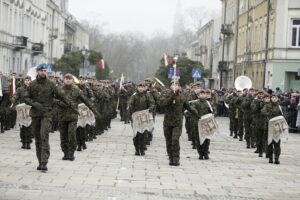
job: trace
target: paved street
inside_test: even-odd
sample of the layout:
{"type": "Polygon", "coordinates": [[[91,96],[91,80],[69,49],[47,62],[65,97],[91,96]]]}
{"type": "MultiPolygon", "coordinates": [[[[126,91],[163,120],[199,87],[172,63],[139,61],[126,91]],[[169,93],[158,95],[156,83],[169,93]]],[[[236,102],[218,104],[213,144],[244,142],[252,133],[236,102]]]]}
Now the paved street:
{"type": "Polygon", "coordinates": [[[245,149],[245,142],[239,142],[229,137],[228,128],[228,118],[218,118],[222,133],[211,144],[211,159],[207,161],[198,159],[197,151],[192,149],[184,130],[181,139],[181,167],[170,167],[168,163],[162,129],[163,116],[158,116],[157,119],[154,139],[146,154],[145,158],[134,156],[134,148],[132,142],[132,135],[131,126],[122,124],[118,119],[113,121],[111,130],[92,142],[88,144],[88,149],[83,152],[76,153],[76,160],[73,162],[61,160],[62,154],[59,143],[59,134],[55,133],[50,135],[51,147],[51,153],[48,173],[42,173],[36,170],[37,163],[34,144],[32,150],[24,150],[20,149],[19,135],[17,130],[10,131],[0,135],[0,199],[22,199],[30,200],[35,199],[39,200],[56,199],[87,199],[91,200],[102,199],[112,200],[127,199],[171,200],[178,199],[272,199],[300,199],[300,155],[299,151],[300,135],[291,135],[288,142],[282,144],[281,165],[269,164],[267,158],[258,158],[253,149],[245,149]]]}

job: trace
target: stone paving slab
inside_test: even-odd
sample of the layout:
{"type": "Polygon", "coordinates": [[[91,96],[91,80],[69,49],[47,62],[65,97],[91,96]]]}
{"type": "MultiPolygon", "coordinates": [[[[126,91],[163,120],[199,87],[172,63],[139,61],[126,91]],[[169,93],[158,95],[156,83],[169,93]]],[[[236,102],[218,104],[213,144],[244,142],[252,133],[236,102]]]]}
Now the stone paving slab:
{"type": "Polygon", "coordinates": [[[134,148],[132,142],[132,131],[130,125],[125,125],[117,119],[112,122],[112,129],[88,144],[88,150],[81,152],[76,152],[76,160],[73,162],[61,160],[62,154],[59,141],[59,133],[50,134],[51,153],[49,163],[49,170],[46,174],[36,171],[37,161],[35,157],[35,146],[30,150],[20,150],[19,134],[17,129],[5,133],[0,135],[0,199],[10,200],[20,199],[25,200],[40,199],[44,200],[65,199],[95,199],[116,200],[123,199],[154,200],[215,199],[292,199],[300,199],[300,156],[299,151],[300,135],[291,134],[288,143],[282,143],[281,165],[269,164],[265,158],[259,158],[253,153],[254,149],[245,149],[245,142],[240,142],[229,137],[228,124],[228,118],[218,118],[221,134],[211,142],[210,151],[210,160],[199,160],[197,152],[191,148],[190,142],[187,142],[187,134],[183,131],[181,139],[181,167],[169,167],[162,129],[163,116],[157,115],[154,139],[144,157],[134,156],[134,148]]]}

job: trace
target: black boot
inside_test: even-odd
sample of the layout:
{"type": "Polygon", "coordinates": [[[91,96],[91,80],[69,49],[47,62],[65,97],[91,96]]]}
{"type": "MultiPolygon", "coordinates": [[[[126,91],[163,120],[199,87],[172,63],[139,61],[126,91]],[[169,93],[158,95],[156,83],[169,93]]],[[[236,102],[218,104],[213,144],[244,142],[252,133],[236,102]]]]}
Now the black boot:
{"type": "Polygon", "coordinates": [[[143,148],[140,150],[140,155],[143,156],[145,156],[145,152],[143,148]]]}
{"type": "Polygon", "coordinates": [[[77,151],[82,151],[81,146],[82,145],[78,145],[77,147],[77,151]]]}
{"type": "Polygon", "coordinates": [[[250,145],[248,143],[246,147],[246,148],[250,149],[250,145]]]}
{"type": "Polygon", "coordinates": [[[207,160],[209,159],[209,157],[207,153],[204,155],[204,159],[207,160]]]}
{"type": "Polygon", "coordinates": [[[82,146],[83,150],[86,150],[87,149],[87,145],[84,143],[82,146]]]}
{"type": "Polygon", "coordinates": [[[69,160],[69,155],[65,153],[64,152],[64,157],[63,155],[62,160],[69,160]]]}
{"type": "Polygon", "coordinates": [[[275,158],[275,160],[274,164],[280,164],[279,158],[275,158]]]}
{"type": "Polygon", "coordinates": [[[135,153],[136,156],[139,156],[140,154],[138,150],[136,150],[135,153]]]}
{"type": "Polygon", "coordinates": [[[273,156],[269,156],[269,163],[273,163],[273,156]]]}
{"type": "Polygon", "coordinates": [[[173,164],[173,166],[179,166],[180,164],[180,162],[178,161],[174,161],[173,164]]]}
{"type": "Polygon", "coordinates": [[[172,166],[174,165],[173,158],[169,158],[169,165],[172,166]]]}
{"type": "Polygon", "coordinates": [[[257,150],[253,153],[259,153],[258,149],[255,149],[257,150]]]}
{"type": "Polygon", "coordinates": [[[75,160],[74,153],[70,153],[72,154],[69,154],[69,159],[70,161],[74,161],[75,160]]]}
{"type": "Polygon", "coordinates": [[[31,149],[30,143],[27,143],[26,145],[26,149],[31,149]]]}
{"type": "Polygon", "coordinates": [[[204,155],[200,154],[199,159],[202,160],[204,159],[204,155]]]}
{"type": "Polygon", "coordinates": [[[233,138],[236,139],[238,138],[236,134],[235,134],[233,138]]]}
{"type": "Polygon", "coordinates": [[[243,138],[241,137],[240,136],[239,141],[243,141],[243,138]]]}
{"type": "Polygon", "coordinates": [[[42,169],[41,166],[42,166],[40,162],[37,168],[37,170],[41,170],[42,169]]]}
{"type": "Polygon", "coordinates": [[[233,132],[230,132],[230,136],[233,136],[233,132]]]}
{"type": "Polygon", "coordinates": [[[263,157],[263,153],[259,153],[259,157],[263,157]]]}
{"type": "Polygon", "coordinates": [[[41,168],[40,166],[41,171],[48,171],[47,164],[48,163],[41,163],[41,168]]]}
{"type": "Polygon", "coordinates": [[[24,149],[26,149],[26,144],[24,143],[23,142],[21,148],[24,149]]]}

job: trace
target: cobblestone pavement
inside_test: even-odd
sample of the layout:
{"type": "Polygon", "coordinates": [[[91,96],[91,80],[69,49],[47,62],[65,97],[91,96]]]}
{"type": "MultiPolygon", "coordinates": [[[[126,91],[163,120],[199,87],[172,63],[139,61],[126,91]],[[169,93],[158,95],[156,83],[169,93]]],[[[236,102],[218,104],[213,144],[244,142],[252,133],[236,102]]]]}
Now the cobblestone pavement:
{"type": "Polygon", "coordinates": [[[211,142],[210,154],[211,160],[199,160],[196,150],[192,149],[184,130],[181,139],[181,167],[169,167],[162,129],[163,116],[158,116],[157,119],[154,140],[146,153],[145,157],[134,156],[131,127],[122,123],[117,119],[113,121],[111,130],[92,142],[88,143],[88,149],[82,152],[76,153],[76,160],[73,162],[61,160],[62,154],[59,143],[59,134],[55,133],[50,135],[51,149],[51,154],[48,166],[50,170],[46,173],[42,173],[36,170],[37,163],[34,146],[31,150],[20,150],[19,135],[17,130],[13,130],[0,135],[0,199],[44,200],[51,199],[87,199],[91,200],[102,199],[112,200],[127,199],[149,200],[200,199],[282,199],[300,199],[300,135],[293,134],[287,143],[282,144],[281,165],[269,164],[267,158],[260,158],[253,153],[254,149],[245,149],[245,142],[240,142],[229,137],[228,126],[228,118],[218,118],[222,133],[211,142]]]}

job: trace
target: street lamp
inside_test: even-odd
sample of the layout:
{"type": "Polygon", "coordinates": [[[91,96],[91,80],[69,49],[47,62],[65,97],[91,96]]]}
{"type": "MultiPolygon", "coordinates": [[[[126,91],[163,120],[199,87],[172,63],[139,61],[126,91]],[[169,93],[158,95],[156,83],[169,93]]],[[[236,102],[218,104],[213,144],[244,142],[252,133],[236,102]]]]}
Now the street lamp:
{"type": "Polygon", "coordinates": [[[84,46],[81,51],[83,56],[84,56],[84,64],[83,68],[85,69],[88,68],[89,64],[88,57],[89,59],[90,54],[87,48],[84,46]]]}

